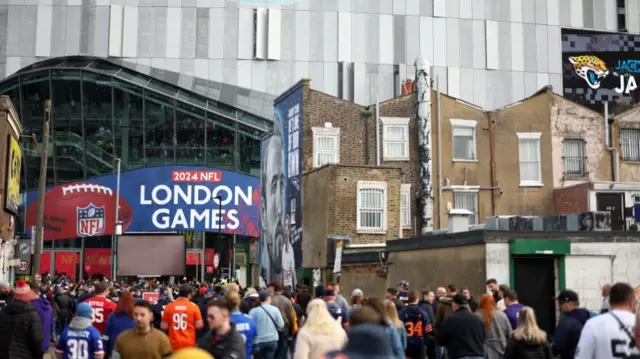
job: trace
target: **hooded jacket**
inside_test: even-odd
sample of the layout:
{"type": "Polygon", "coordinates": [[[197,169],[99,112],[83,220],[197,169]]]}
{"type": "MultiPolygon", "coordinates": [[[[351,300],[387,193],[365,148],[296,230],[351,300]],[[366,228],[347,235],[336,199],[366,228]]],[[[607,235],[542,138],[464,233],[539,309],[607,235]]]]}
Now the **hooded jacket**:
{"type": "Polygon", "coordinates": [[[64,318],[68,318],[73,310],[73,301],[68,293],[64,292],[65,293],[56,294],[54,299],[58,306],[59,311],[59,315],[64,318]]]}
{"type": "Polygon", "coordinates": [[[452,296],[446,296],[441,298],[440,298],[436,311],[436,322],[435,320],[436,330],[443,324],[445,318],[453,312],[452,306],[453,298],[452,296]]]}
{"type": "Polygon", "coordinates": [[[231,330],[225,335],[219,336],[211,330],[202,336],[197,342],[198,347],[207,351],[216,359],[245,359],[245,345],[243,337],[237,330],[234,323],[231,323],[231,330]]]}
{"type": "Polygon", "coordinates": [[[111,353],[115,346],[115,342],[119,334],[126,330],[131,329],[135,327],[135,323],[134,319],[125,313],[121,313],[113,312],[108,317],[103,337],[105,350],[109,353],[111,353]]]}
{"type": "Polygon", "coordinates": [[[42,352],[46,352],[49,351],[51,340],[51,332],[53,320],[53,314],[52,310],[51,305],[48,299],[42,298],[37,298],[31,302],[32,306],[37,312],[40,319],[43,330],[42,352]]]}
{"type": "Polygon", "coordinates": [[[41,359],[43,355],[42,349],[43,337],[43,329],[38,314],[34,308],[30,303],[22,301],[12,301],[0,311],[0,359],[41,359]]]}
{"type": "Polygon", "coordinates": [[[552,344],[552,348],[555,355],[559,355],[563,359],[573,359],[575,355],[575,351],[577,347],[582,329],[587,320],[591,317],[591,313],[586,309],[582,308],[578,308],[565,314],[559,322],[555,332],[554,340],[552,344]]]}

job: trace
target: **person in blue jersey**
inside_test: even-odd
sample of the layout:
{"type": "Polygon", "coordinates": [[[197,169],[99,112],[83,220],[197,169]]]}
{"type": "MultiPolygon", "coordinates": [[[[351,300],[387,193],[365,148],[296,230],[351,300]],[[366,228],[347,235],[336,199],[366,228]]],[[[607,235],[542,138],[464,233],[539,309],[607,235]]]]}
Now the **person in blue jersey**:
{"type": "Polygon", "coordinates": [[[91,318],[93,314],[93,309],[88,303],[81,303],[77,306],[76,313],[76,317],[72,319],[68,327],[63,330],[56,346],[56,357],[59,359],[103,359],[105,353],[103,348],[102,337],[98,329],[92,326],[91,318]]]}
{"type": "Polygon", "coordinates": [[[165,307],[173,301],[170,290],[166,287],[161,287],[159,290],[159,294],[160,296],[156,303],[153,306],[153,317],[154,315],[153,325],[156,329],[160,329],[162,318],[165,307]]]}
{"type": "Polygon", "coordinates": [[[259,353],[259,346],[257,342],[257,327],[255,321],[247,315],[242,313],[239,308],[241,303],[239,293],[235,292],[230,292],[224,298],[232,304],[233,308],[230,318],[231,323],[235,324],[236,329],[242,336],[246,347],[245,351],[246,359],[252,359],[254,353],[259,353]]]}
{"type": "Polygon", "coordinates": [[[117,337],[126,330],[135,328],[135,322],[133,318],[133,311],[135,300],[131,294],[127,293],[122,296],[117,303],[116,310],[109,315],[107,321],[103,338],[104,346],[106,350],[105,358],[109,358],[112,351],[113,351],[117,337]]]}
{"type": "Polygon", "coordinates": [[[408,292],[407,298],[408,302],[407,306],[400,311],[399,316],[407,331],[407,344],[405,352],[407,358],[416,359],[424,359],[426,356],[426,348],[433,331],[431,323],[431,319],[427,313],[418,304],[420,295],[417,291],[412,290],[408,292]]]}

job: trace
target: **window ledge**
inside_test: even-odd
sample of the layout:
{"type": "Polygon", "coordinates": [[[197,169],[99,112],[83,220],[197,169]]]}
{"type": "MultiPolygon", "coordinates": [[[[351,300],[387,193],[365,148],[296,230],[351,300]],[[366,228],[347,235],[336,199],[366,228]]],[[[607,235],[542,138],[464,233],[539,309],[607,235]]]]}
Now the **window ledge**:
{"type": "Polygon", "coordinates": [[[396,162],[405,161],[409,161],[409,157],[408,156],[406,157],[385,157],[384,156],[383,161],[388,162],[396,162]]]}
{"type": "Polygon", "coordinates": [[[624,164],[636,165],[640,165],[640,161],[630,160],[624,160],[623,158],[622,162],[626,163],[624,164]]]}
{"type": "Polygon", "coordinates": [[[540,182],[521,182],[520,185],[520,187],[544,187],[544,184],[540,182]]]}
{"type": "Polygon", "coordinates": [[[356,233],[359,234],[365,234],[382,235],[386,235],[388,231],[384,230],[368,229],[357,229],[356,233]]]}
{"type": "Polygon", "coordinates": [[[454,162],[471,163],[477,163],[480,161],[477,159],[455,159],[455,158],[451,161],[454,162]]]}
{"type": "Polygon", "coordinates": [[[402,225],[402,229],[405,230],[411,230],[412,228],[412,226],[410,225],[402,225]]]}

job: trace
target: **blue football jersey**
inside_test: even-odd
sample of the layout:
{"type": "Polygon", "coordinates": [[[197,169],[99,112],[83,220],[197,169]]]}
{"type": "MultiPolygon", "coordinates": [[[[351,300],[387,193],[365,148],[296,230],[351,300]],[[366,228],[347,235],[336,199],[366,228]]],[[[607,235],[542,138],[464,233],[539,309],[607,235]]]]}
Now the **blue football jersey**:
{"type": "Polygon", "coordinates": [[[232,323],[234,323],[237,331],[241,334],[245,342],[246,349],[245,354],[245,359],[251,359],[254,348],[257,349],[257,328],[254,320],[250,317],[238,311],[234,311],[231,315],[230,319],[232,323]]]}
{"type": "Polygon", "coordinates": [[[94,359],[96,355],[100,355],[104,354],[103,345],[100,332],[95,327],[91,326],[81,330],[74,330],[68,327],[63,330],[56,348],[56,353],[61,353],[63,359],[94,359]]]}

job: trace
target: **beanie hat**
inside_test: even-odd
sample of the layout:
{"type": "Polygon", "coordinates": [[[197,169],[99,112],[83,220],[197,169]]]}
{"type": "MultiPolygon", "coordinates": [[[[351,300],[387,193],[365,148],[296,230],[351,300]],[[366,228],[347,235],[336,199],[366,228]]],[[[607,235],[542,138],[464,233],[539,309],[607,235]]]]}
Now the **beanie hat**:
{"type": "Polygon", "coordinates": [[[331,297],[336,295],[335,291],[333,287],[333,286],[330,285],[326,287],[323,292],[323,297],[331,297]]]}
{"type": "Polygon", "coordinates": [[[16,287],[14,293],[14,298],[15,300],[26,301],[30,301],[36,299],[37,297],[32,291],[29,285],[24,280],[20,280],[16,283],[16,287]]]}
{"type": "Polygon", "coordinates": [[[76,315],[79,317],[87,318],[91,318],[93,311],[92,307],[89,304],[85,303],[80,303],[77,308],[76,311],[76,315]]]}
{"type": "Polygon", "coordinates": [[[207,352],[201,349],[197,348],[187,348],[178,351],[169,358],[172,359],[213,359],[213,357],[207,352]]]}

